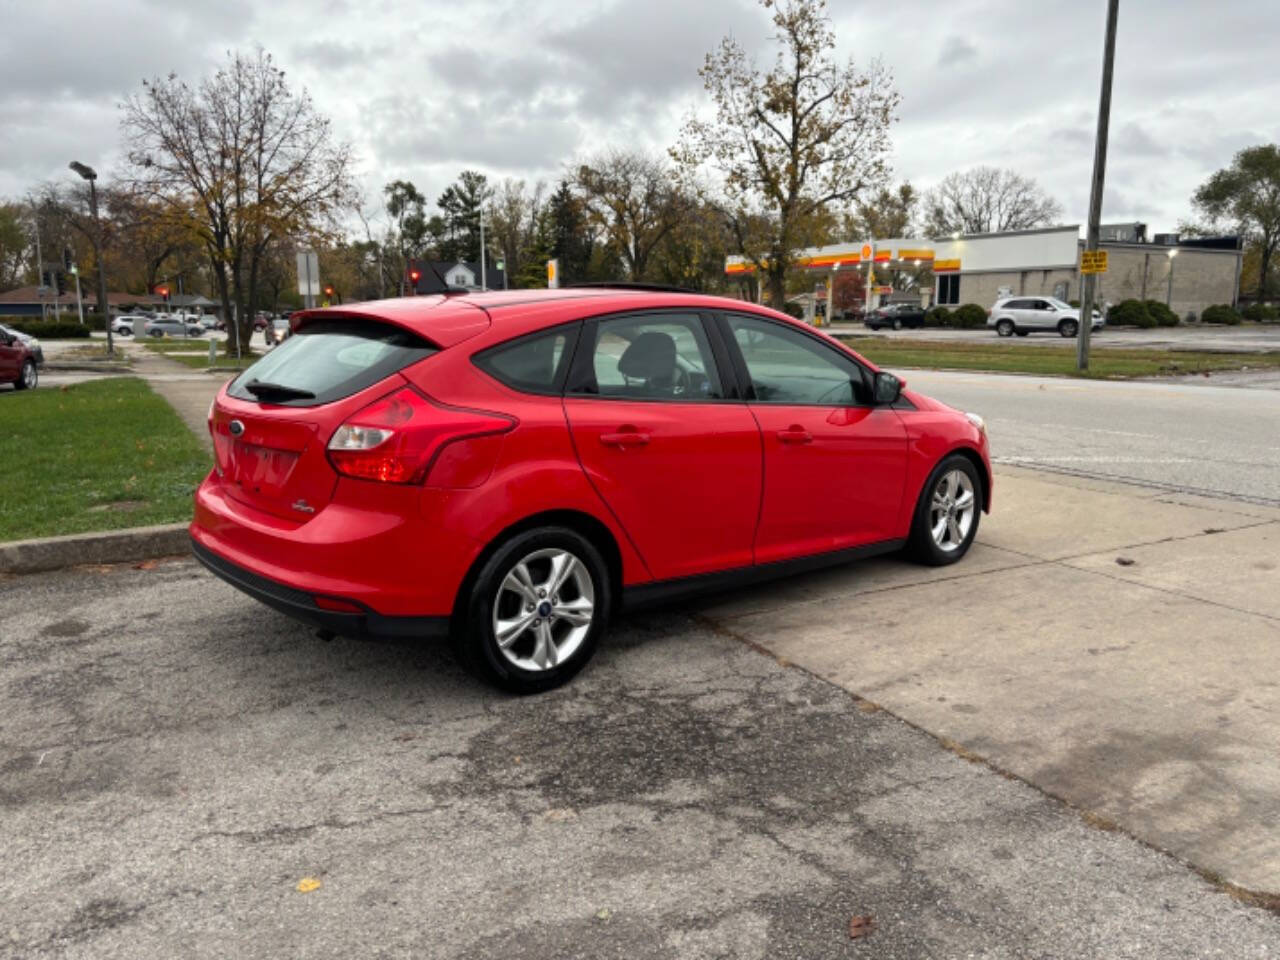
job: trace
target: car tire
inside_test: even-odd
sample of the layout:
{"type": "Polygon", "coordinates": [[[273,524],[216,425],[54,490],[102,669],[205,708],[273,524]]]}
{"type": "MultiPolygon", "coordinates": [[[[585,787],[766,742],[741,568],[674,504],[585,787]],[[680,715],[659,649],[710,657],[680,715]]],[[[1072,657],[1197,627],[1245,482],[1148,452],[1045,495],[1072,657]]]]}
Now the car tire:
{"type": "Polygon", "coordinates": [[[932,566],[940,566],[958,562],[967,552],[977,534],[984,499],[982,475],[969,457],[960,454],[954,454],[944,458],[933,470],[923,487],[915,511],[907,546],[907,553],[918,562],[932,566]]]}
{"type": "Polygon", "coordinates": [[[549,526],[519,533],[500,545],[484,562],[473,579],[453,631],[454,650],[465,667],[484,680],[515,694],[534,694],[560,686],[578,673],[588,663],[607,628],[612,611],[613,589],[608,567],[596,546],[573,529],[549,526]],[[510,632],[500,641],[498,623],[510,624],[510,632]],[[553,582],[558,569],[562,572],[558,594],[553,582]]]}
{"type": "Polygon", "coordinates": [[[1002,319],[996,323],[996,331],[999,336],[1004,337],[1012,336],[1016,331],[1014,323],[1010,320],[1006,319],[1002,319]]]}
{"type": "Polygon", "coordinates": [[[1077,336],[1078,330],[1078,325],[1077,321],[1070,319],[1064,319],[1058,323],[1058,332],[1064,338],[1073,338],[1077,336]]]}
{"type": "Polygon", "coordinates": [[[18,378],[15,382],[15,389],[19,390],[34,389],[38,383],[38,371],[37,366],[33,360],[28,359],[23,362],[18,378]]]}
{"type": "Polygon", "coordinates": [[[892,325],[892,330],[898,331],[902,329],[902,321],[898,318],[894,318],[892,325]]]}

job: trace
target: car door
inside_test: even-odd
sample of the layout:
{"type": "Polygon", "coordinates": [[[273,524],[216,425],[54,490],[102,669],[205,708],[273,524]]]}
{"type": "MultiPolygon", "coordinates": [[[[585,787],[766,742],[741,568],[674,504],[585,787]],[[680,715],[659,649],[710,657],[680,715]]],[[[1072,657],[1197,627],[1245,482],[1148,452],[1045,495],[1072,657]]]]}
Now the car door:
{"type": "Polygon", "coordinates": [[[694,312],[645,312],[586,320],[563,401],[575,448],[587,476],[635,546],[655,580],[666,580],[750,565],[761,492],[761,438],[754,416],[734,394],[735,385],[716,362],[705,318],[694,312]]]}
{"type": "Polygon", "coordinates": [[[727,313],[721,328],[741,379],[749,385],[748,404],[761,429],[764,469],[762,501],[754,552],[758,564],[829,552],[893,538],[906,478],[907,434],[898,412],[889,407],[872,405],[870,372],[847,354],[816,336],[769,318],[727,313]]]}
{"type": "Polygon", "coordinates": [[[10,331],[0,331],[0,383],[7,383],[17,380],[21,369],[22,345],[10,331]]]}
{"type": "Polygon", "coordinates": [[[1025,313],[1028,318],[1027,325],[1037,330],[1053,330],[1056,325],[1056,315],[1048,302],[1042,299],[1027,300],[1028,308],[1025,313]]]}

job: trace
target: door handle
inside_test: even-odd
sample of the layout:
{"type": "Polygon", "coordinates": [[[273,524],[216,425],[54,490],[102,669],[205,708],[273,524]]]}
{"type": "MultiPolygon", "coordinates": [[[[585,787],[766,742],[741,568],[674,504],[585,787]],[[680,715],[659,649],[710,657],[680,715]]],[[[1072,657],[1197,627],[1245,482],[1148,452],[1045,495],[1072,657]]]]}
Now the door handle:
{"type": "Polygon", "coordinates": [[[650,442],[650,435],[629,425],[625,425],[617,432],[600,434],[600,442],[607,446],[615,446],[622,449],[632,446],[644,446],[650,442]]]}
{"type": "Polygon", "coordinates": [[[813,439],[812,434],[799,425],[793,425],[788,428],[777,432],[778,439],[785,444],[804,444],[811,443],[813,439]]]}

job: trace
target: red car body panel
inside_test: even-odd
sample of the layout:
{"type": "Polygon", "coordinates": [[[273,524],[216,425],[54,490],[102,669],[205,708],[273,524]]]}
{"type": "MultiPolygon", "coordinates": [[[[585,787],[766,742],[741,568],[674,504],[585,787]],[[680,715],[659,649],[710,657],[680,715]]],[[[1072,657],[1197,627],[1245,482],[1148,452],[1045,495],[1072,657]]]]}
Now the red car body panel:
{"type": "Polygon", "coordinates": [[[700,295],[585,290],[404,298],[294,314],[294,331],[316,318],[367,318],[411,329],[443,349],[364,390],[334,403],[305,407],[248,402],[219,391],[210,420],[217,463],[196,493],[191,535],[203,554],[287,591],[291,607],[330,597],[384,618],[449,618],[477,562],[508,530],[549,516],[579,518],[606,534],[623,588],[741,569],[906,538],[920,489],[942,455],[962,450],[980,465],[989,510],[991,475],[986,435],[956,410],[908,390],[894,407],[810,407],[736,401],[676,402],[533,394],[510,388],[476,366],[476,354],[529,332],[612,313],[675,309],[685,313],[746,312],[805,329],[875,372],[877,368],[837,341],[768,308],[700,295]],[[408,385],[448,409],[492,412],[515,422],[509,431],[449,442],[438,452],[422,484],[383,483],[339,475],[325,455],[330,436],[358,411],[408,385]],[[228,431],[233,418],[244,424],[239,438],[228,431]]]}

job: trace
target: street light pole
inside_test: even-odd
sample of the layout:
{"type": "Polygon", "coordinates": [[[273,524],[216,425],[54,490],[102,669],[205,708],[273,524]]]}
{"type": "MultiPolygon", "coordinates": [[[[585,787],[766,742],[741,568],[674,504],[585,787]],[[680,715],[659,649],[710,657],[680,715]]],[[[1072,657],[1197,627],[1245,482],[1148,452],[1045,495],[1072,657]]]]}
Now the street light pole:
{"type": "Polygon", "coordinates": [[[1167,255],[1169,268],[1168,271],[1168,276],[1166,306],[1171,308],[1171,304],[1173,280],[1174,260],[1177,254],[1177,248],[1170,250],[1167,255]]]}
{"type": "MultiPolygon", "coordinates": [[[[1085,250],[1092,253],[1098,249],[1107,149],[1112,82],[1114,67],[1115,42],[1119,0],[1108,0],[1104,54],[1088,226],[1085,250]]],[[[1083,286],[1077,336],[1077,368],[1083,372],[1088,369],[1090,339],[1095,291],[1096,273],[1082,273],[1083,286]]]]}
{"type": "Polygon", "coordinates": [[[486,258],[484,230],[484,212],[482,207],[479,213],[480,256],[481,278],[481,285],[482,289],[487,290],[487,281],[486,258]]]}
{"type": "Polygon", "coordinates": [[[97,264],[98,308],[103,317],[107,341],[107,356],[113,356],[113,334],[110,320],[107,296],[107,288],[102,248],[102,228],[98,213],[96,194],[96,171],[92,168],[73,160],[68,166],[90,184],[90,212],[95,225],[93,244],[97,264]]]}

